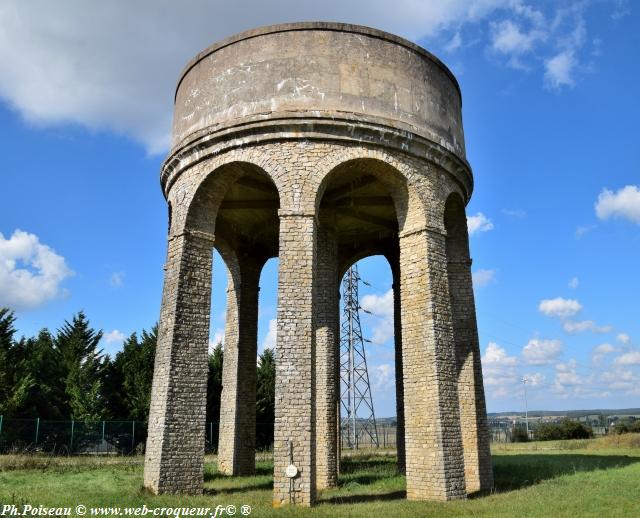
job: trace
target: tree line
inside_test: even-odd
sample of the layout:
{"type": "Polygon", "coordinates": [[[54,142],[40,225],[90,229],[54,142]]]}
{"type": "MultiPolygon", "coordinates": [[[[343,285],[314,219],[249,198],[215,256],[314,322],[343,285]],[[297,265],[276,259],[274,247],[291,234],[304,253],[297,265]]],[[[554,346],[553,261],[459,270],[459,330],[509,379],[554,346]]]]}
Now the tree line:
{"type": "MultiPolygon", "coordinates": [[[[99,348],[103,332],[92,328],[85,314],[81,310],[54,333],[44,328],[35,337],[15,339],[15,314],[7,308],[0,308],[0,414],[7,418],[38,418],[48,420],[75,420],[79,421],[128,420],[146,421],[148,417],[157,335],[157,325],[138,334],[134,332],[124,341],[122,349],[112,358],[99,348]]],[[[259,442],[268,444],[273,432],[275,391],[275,361],[272,349],[266,349],[259,357],[257,370],[257,415],[259,442]]],[[[222,387],[223,348],[220,342],[209,354],[208,367],[207,422],[218,422],[220,413],[220,396],[222,387]]]]}

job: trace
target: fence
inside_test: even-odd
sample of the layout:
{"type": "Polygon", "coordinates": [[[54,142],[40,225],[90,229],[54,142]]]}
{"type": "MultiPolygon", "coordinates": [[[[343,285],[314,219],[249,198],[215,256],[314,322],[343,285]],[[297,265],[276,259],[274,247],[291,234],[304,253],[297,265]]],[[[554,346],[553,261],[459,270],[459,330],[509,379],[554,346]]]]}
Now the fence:
{"type": "MultiPolygon", "coordinates": [[[[111,454],[126,455],[143,453],[147,435],[147,423],[140,421],[101,421],[95,422],[42,420],[38,418],[26,419],[5,418],[0,414],[0,453],[13,452],[44,452],[56,454],[111,454]]],[[[489,419],[489,426],[491,441],[500,443],[511,442],[514,428],[525,428],[524,420],[489,419]]],[[[396,449],[396,423],[382,423],[377,425],[378,447],[388,449],[396,449]]],[[[271,450],[273,441],[273,423],[256,423],[256,445],[259,450],[271,450]]],[[[367,433],[357,433],[355,445],[346,438],[346,430],[342,430],[341,439],[341,449],[348,450],[355,446],[355,449],[375,448],[376,445],[367,433]]],[[[219,422],[206,422],[205,450],[209,453],[217,452],[219,429],[219,422]]],[[[591,423],[595,435],[606,434],[607,428],[591,423]]],[[[534,432],[540,421],[529,419],[530,438],[533,438],[534,432]]]]}

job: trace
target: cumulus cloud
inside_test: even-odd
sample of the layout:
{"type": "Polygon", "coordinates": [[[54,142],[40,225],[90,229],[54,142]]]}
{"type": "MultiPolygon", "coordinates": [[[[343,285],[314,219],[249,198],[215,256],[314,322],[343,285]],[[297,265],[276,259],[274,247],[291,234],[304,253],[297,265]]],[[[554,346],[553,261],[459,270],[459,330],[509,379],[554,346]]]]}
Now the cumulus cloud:
{"type": "Polygon", "coordinates": [[[640,225],[640,188],[635,185],[628,185],[615,192],[605,189],[600,193],[595,204],[595,209],[597,217],[602,220],[606,220],[610,218],[623,218],[640,225]]]}
{"type": "MultiPolygon", "coordinates": [[[[516,372],[516,368],[518,361],[516,357],[509,356],[506,350],[495,342],[490,342],[487,347],[484,354],[481,359],[484,384],[489,387],[501,387],[510,386],[518,382],[518,377],[516,372]]],[[[500,391],[492,393],[495,396],[500,396],[500,391]]]]}
{"type": "Polygon", "coordinates": [[[104,334],[103,337],[105,343],[109,345],[114,344],[120,344],[124,341],[126,337],[121,331],[115,329],[111,331],[104,334]]]}
{"type": "Polygon", "coordinates": [[[623,354],[615,359],[614,363],[617,365],[640,365],[640,351],[634,351],[623,354]]]}
{"type": "Polygon", "coordinates": [[[370,368],[370,374],[372,389],[384,391],[395,390],[395,369],[393,365],[389,364],[383,364],[379,365],[375,365],[370,368]]]}
{"type": "Polygon", "coordinates": [[[574,360],[570,360],[569,362],[556,364],[556,371],[554,389],[555,392],[564,392],[567,388],[585,384],[586,380],[577,373],[577,362],[574,360]]]}
{"type": "Polygon", "coordinates": [[[546,299],[541,301],[538,308],[540,312],[548,316],[565,318],[575,315],[582,310],[582,306],[576,299],[565,299],[561,297],[558,297],[554,299],[546,299]]]}
{"type": "Polygon", "coordinates": [[[393,318],[394,309],[393,290],[390,289],[382,295],[368,294],[362,297],[360,304],[363,309],[375,315],[376,315],[388,318],[393,318]]]}
{"type": "Polygon", "coordinates": [[[180,72],[189,59],[208,45],[234,33],[262,25],[305,20],[335,20],[378,27],[414,40],[482,20],[495,11],[511,4],[513,0],[444,0],[437,2],[416,2],[412,0],[398,0],[391,9],[385,0],[370,0],[366,2],[276,0],[268,3],[243,0],[228,2],[222,11],[218,3],[201,0],[149,0],[97,2],[70,0],[63,2],[6,0],[0,11],[0,95],[28,120],[38,124],[78,123],[94,130],[108,130],[127,135],[144,144],[150,152],[164,152],[168,145],[174,87],[180,72]]]}
{"type": "Polygon", "coordinates": [[[612,331],[613,327],[609,325],[601,326],[596,325],[594,321],[590,320],[580,321],[578,322],[570,320],[565,320],[562,325],[565,332],[572,334],[588,331],[595,333],[607,333],[612,331]]]}
{"type": "Polygon", "coordinates": [[[549,340],[539,339],[531,339],[524,347],[522,351],[522,355],[526,362],[531,365],[546,365],[554,362],[562,352],[562,343],[558,340],[549,340]]]}
{"type": "Polygon", "coordinates": [[[624,333],[619,333],[616,338],[619,342],[626,345],[627,344],[630,342],[630,337],[628,334],[624,333]]]}
{"type": "Polygon", "coordinates": [[[486,286],[492,282],[495,278],[496,271],[491,269],[478,269],[472,273],[472,279],[474,287],[478,288],[486,286]]]}
{"type": "Polygon", "coordinates": [[[25,309],[38,307],[47,301],[62,295],[61,285],[64,280],[73,274],[67,265],[65,259],[48,246],[40,243],[38,236],[17,229],[8,240],[0,232],[0,307],[5,306],[15,309],[25,309]]]}
{"type": "Polygon", "coordinates": [[[469,235],[471,236],[477,233],[491,231],[494,227],[493,222],[482,213],[478,212],[476,215],[467,217],[467,221],[468,231],[469,235]]]}
{"type": "Polygon", "coordinates": [[[568,284],[569,288],[574,289],[576,289],[579,285],[579,281],[578,277],[572,277],[568,284]]]}
{"type": "Polygon", "coordinates": [[[527,386],[538,387],[544,384],[546,377],[543,373],[536,372],[534,373],[529,373],[524,375],[522,379],[526,379],[527,386]]]}
{"type": "Polygon", "coordinates": [[[384,344],[394,336],[394,326],[393,315],[394,311],[393,304],[393,290],[390,289],[382,295],[369,294],[362,297],[360,304],[363,309],[369,312],[375,317],[377,317],[372,330],[371,342],[375,344],[384,344]]]}
{"type": "Polygon", "coordinates": [[[564,86],[572,87],[575,83],[574,78],[574,72],[577,65],[577,61],[573,50],[565,50],[545,61],[545,71],[544,78],[546,86],[552,89],[559,89],[564,86]]]}
{"type": "Polygon", "coordinates": [[[594,364],[598,365],[602,364],[603,360],[609,355],[613,353],[618,351],[619,349],[608,343],[603,343],[594,348],[592,354],[592,360],[594,364]]]}
{"type": "Polygon", "coordinates": [[[264,350],[266,348],[275,349],[277,341],[277,319],[270,319],[268,326],[268,330],[267,334],[264,339],[261,346],[261,350],[264,350]]]}

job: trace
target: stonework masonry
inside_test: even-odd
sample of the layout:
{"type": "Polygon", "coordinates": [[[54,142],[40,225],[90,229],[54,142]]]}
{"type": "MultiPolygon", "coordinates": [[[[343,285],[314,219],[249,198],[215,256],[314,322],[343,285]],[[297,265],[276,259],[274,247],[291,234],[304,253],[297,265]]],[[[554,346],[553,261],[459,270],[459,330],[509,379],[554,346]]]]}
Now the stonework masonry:
{"type": "Polygon", "coordinates": [[[161,184],[169,206],[170,226],[143,482],[153,493],[202,493],[212,256],[215,247],[228,267],[224,364],[218,463],[220,472],[233,476],[254,473],[257,322],[260,271],[269,257],[279,257],[276,360],[276,402],[273,505],[314,505],[319,490],[337,485],[339,472],[339,280],[351,263],[370,255],[386,256],[393,274],[399,471],[406,473],[407,499],[451,500],[491,489],[493,482],[465,215],[474,180],[465,157],[460,91],[454,76],[437,58],[415,44],[375,29],[342,24],[313,22],[265,27],[233,36],[203,51],[188,64],[179,81],[175,101],[172,149],[161,170],[161,184]],[[293,463],[298,473],[291,479],[284,472],[293,463]]]}

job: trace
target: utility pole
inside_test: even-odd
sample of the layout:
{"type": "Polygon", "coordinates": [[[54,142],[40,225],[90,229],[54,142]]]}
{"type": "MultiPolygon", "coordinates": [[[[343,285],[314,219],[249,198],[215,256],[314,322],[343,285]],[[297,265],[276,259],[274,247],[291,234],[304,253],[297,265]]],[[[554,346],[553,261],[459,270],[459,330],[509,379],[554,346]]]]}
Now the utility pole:
{"type": "Polygon", "coordinates": [[[529,380],[525,377],[523,377],[521,381],[522,381],[524,389],[525,414],[525,419],[527,436],[527,440],[529,440],[529,431],[528,414],[527,393],[526,385],[529,380]]]}
{"type": "Polygon", "coordinates": [[[347,445],[352,448],[357,448],[363,437],[368,436],[373,446],[378,447],[379,443],[366,360],[364,345],[365,340],[362,335],[359,312],[358,286],[361,281],[356,264],[347,271],[342,282],[342,299],[344,303],[344,309],[341,324],[340,355],[341,399],[341,430],[346,432],[347,445]]]}

